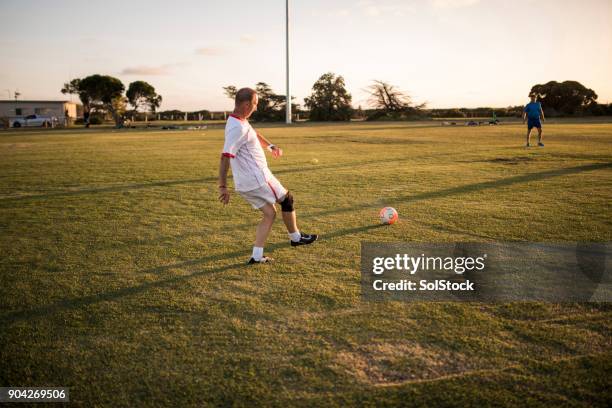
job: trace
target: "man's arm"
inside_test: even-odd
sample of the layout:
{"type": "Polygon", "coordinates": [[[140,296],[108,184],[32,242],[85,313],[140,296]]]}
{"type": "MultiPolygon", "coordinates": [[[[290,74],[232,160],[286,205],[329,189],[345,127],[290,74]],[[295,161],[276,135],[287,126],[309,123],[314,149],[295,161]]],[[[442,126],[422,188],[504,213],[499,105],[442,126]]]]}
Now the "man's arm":
{"type": "Polygon", "coordinates": [[[224,205],[228,203],[230,198],[229,190],[227,188],[227,177],[228,171],[230,164],[230,157],[226,155],[222,155],[220,161],[218,185],[219,189],[219,199],[224,205]]]}
{"type": "Polygon", "coordinates": [[[274,157],[277,157],[282,156],[282,149],[279,148],[266,139],[265,137],[258,132],[256,132],[259,141],[263,148],[269,148],[272,152],[274,157]]]}
{"type": "Polygon", "coordinates": [[[543,120],[544,122],[545,118],[544,113],[542,108],[540,105],[540,112],[541,120],[543,120]]]}
{"type": "Polygon", "coordinates": [[[523,122],[524,124],[526,120],[526,116],[527,114],[525,110],[523,110],[522,118],[523,122]]]}
{"type": "Polygon", "coordinates": [[[274,145],[270,142],[262,135],[258,132],[256,132],[258,139],[263,148],[267,148],[267,147],[272,145],[272,146],[274,145]]]}

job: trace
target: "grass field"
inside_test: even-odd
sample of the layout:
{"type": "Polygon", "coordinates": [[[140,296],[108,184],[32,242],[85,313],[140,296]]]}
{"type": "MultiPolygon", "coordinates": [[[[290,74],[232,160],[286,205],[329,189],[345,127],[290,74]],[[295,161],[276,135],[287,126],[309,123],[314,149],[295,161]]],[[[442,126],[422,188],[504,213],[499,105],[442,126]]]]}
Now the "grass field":
{"type": "Polygon", "coordinates": [[[0,132],[0,386],[69,386],[72,401],[87,406],[167,405],[374,406],[487,406],[540,405],[605,406],[612,401],[612,305],[578,303],[513,303],[509,304],[361,302],[360,295],[359,250],[361,241],[612,241],[612,124],[553,124],[545,126],[545,149],[523,149],[524,127],[517,125],[451,128],[405,123],[363,123],[260,128],[261,132],[285,150],[282,160],[269,160],[272,171],[294,193],[301,230],[321,233],[320,242],[308,247],[291,248],[279,218],[265,250],[277,260],[276,264],[246,267],[259,214],[235,194],[226,208],[217,203],[216,177],[224,130],[188,131],[106,131],[0,132]],[[387,204],[399,210],[400,223],[388,227],[378,225],[377,210],[387,204]]]}

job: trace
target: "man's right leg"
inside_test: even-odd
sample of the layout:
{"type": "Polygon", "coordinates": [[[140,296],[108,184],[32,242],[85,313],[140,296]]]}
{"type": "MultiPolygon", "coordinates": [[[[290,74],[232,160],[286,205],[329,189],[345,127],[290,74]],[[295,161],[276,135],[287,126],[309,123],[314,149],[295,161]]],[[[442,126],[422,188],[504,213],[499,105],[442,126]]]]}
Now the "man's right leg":
{"type": "Polygon", "coordinates": [[[286,227],[289,234],[294,233],[299,231],[297,226],[296,215],[295,211],[288,212],[286,211],[281,211],[283,221],[286,227]]]}
{"type": "Polygon", "coordinates": [[[283,198],[283,199],[278,202],[281,206],[281,212],[283,221],[287,229],[291,241],[299,241],[301,237],[301,234],[297,226],[296,214],[293,205],[293,198],[290,192],[287,192],[283,198]]]}
{"type": "Polygon", "coordinates": [[[528,128],[527,132],[526,143],[526,147],[529,147],[530,145],[530,136],[532,129],[533,128],[528,128]]]}
{"type": "Polygon", "coordinates": [[[280,202],[282,213],[282,217],[288,232],[292,246],[306,245],[312,243],[318,239],[318,235],[314,234],[304,234],[300,232],[297,226],[296,215],[293,203],[293,197],[290,192],[287,192],[283,199],[280,202]]]}

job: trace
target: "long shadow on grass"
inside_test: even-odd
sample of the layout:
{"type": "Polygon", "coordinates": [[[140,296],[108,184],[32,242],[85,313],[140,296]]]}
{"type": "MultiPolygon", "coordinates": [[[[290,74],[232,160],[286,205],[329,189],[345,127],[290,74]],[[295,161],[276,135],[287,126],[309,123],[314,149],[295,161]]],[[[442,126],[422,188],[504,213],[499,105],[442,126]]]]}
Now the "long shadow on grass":
{"type": "Polygon", "coordinates": [[[496,180],[470,184],[434,191],[417,194],[383,198],[377,200],[348,207],[337,208],[315,212],[300,214],[301,219],[328,215],[371,208],[376,205],[397,203],[401,201],[405,201],[409,203],[470,193],[491,189],[499,188],[521,183],[525,183],[584,172],[612,168],[612,163],[599,163],[595,164],[585,165],[533,173],[496,180]]]}
{"type": "MultiPolygon", "coordinates": [[[[219,179],[215,176],[202,178],[161,181],[146,183],[140,183],[116,186],[112,186],[95,188],[53,192],[42,194],[35,194],[16,197],[8,197],[0,198],[0,204],[26,201],[31,200],[43,200],[53,198],[58,198],[85,195],[89,194],[110,193],[126,191],[146,189],[156,187],[161,187],[202,183],[213,183],[219,179]]],[[[353,162],[346,162],[324,165],[311,166],[313,165],[299,166],[273,171],[274,175],[297,173],[305,171],[311,172],[313,171],[330,170],[342,168],[349,168],[382,163],[399,163],[408,161],[413,158],[407,156],[405,157],[391,158],[372,160],[368,160],[353,162]]],[[[425,159],[433,157],[454,155],[456,153],[442,153],[440,154],[429,154],[421,158],[425,159]]]]}
{"type": "MultiPolygon", "coordinates": [[[[78,309],[104,301],[114,301],[124,297],[141,293],[151,289],[168,287],[197,277],[215,274],[239,267],[250,267],[243,261],[228,265],[196,272],[186,275],[177,276],[101,293],[75,298],[62,300],[53,304],[38,307],[33,309],[10,312],[0,316],[0,327],[19,321],[48,316],[61,311],[78,309]]],[[[238,257],[247,257],[251,250],[247,249],[232,252],[213,255],[197,259],[144,270],[137,273],[148,273],[157,274],[171,269],[182,268],[238,257]]],[[[324,240],[363,232],[379,228],[384,226],[380,224],[376,224],[335,231],[321,236],[320,240],[324,240]]],[[[287,247],[288,242],[276,243],[267,246],[267,250],[272,250],[287,247]]]]}
{"type": "MultiPolygon", "coordinates": [[[[437,129],[442,127],[440,124],[408,125],[402,125],[398,124],[397,126],[384,126],[362,125],[353,126],[351,129],[352,132],[360,132],[383,131],[394,130],[392,131],[404,130],[408,131],[409,130],[417,129],[432,128],[437,129]]],[[[340,130],[334,129],[330,129],[329,134],[317,135],[308,135],[304,137],[308,139],[323,139],[323,140],[331,135],[333,137],[347,137],[356,136],[353,134],[347,134],[345,129],[340,130]]],[[[444,127],[444,130],[448,129],[448,127],[444,127]]]]}
{"type": "MultiPolygon", "coordinates": [[[[197,230],[174,235],[161,236],[156,238],[126,243],[129,245],[139,246],[144,245],[150,246],[164,242],[165,244],[169,241],[176,242],[193,237],[200,237],[210,233],[210,230],[197,230]]],[[[495,239],[495,237],[458,229],[454,229],[447,226],[438,225],[419,221],[419,224],[428,227],[432,230],[457,235],[464,235],[480,239],[491,240],[495,239]]],[[[258,221],[252,221],[254,222],[237,225],[224,227],[224,231],[236,231],[245,228],[255,228],[258,221]]],[[[309,217],[300,215],[297,219],[305,219],[309,217]]]]}
{"type": "MultiPolygon", "coordinates": [[[[462,194],[511,185],[519,183],[542,180],[549,178],[612,167],[612,163],[600,163],[598,164],[586,165],[562,169],[552,170],[538,173],[534,173],[493,181],[471,184],[435,191],[422,193],[414,195],[406,195],[398,197],[390,197],[378,199],[374,201],[359,204],[349,207],[345,207],[319,211],[317,212],[300,212],[299,219],[303,220],[345,212],[367,209],[381,205],[390,204],[400,201],[405,200],[410,203],[420,201],[462,194]]],[[[194,236],[200,236],[206,232],[187,232],[187,233],[145,241],[148,244],[153,244],[164,241],[168,239],[175,240],[183,239],[194,236]]],[[[487,236],[478,235],[465,231],[453,230],[447,227],[430,225],[431,229],[444,230],[448,232],[474,236],[480,238],[492,238],[487,236]]],[[[231,229],[236,230],[248,227],[253,227],[255,222],[243,223],[245,224],[234,225],[231,229]]]]}
{"type": "MultiPolygon", "coordinates": [[[[16,197],[12,197],[0,198],[0,203],[8,203],[25,201],[30,200],[41,200],[60,197],[67,197],[91,194],[109,193],[145,189],[155,187],[161,187],[201,183],[213,183],[219,179],[215,176],[193,179],[170,180],[146,183],[142,183],[77,190],[71,191],[61,191],[35,195],[27,195],[16,197]]],[[[340,163],[316,166],[300,166],[274,171],[274,174],[285,174],[296,173],[304,171],[315,171],[355,167],[372,164],[403,162],[408,158],[400,157],[402,158],[391,159],[369,160],[356,162],[340,163]]]]}

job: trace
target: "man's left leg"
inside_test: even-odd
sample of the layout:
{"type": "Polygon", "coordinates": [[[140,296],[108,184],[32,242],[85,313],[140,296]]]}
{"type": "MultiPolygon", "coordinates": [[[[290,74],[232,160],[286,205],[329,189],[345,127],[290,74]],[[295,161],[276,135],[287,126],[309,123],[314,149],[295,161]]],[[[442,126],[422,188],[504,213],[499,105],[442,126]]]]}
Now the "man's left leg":
{"type": "Polygon", "coordinates": [[[526,147],[530,147],[530,137],[532,128],[530,124],[528,124],[528,127],[526,141],[526,147]]]}
{"type": "Polygon", "coordinates": [[[262,213],[262,219],[258,225],[256,231],[256,235],[251,259],[248,262],[248,264],[263,263],[273,261],[273,259],[263,255],[265,243],[270,232],[276,216],[276,209],[274,205],[267,202],[265,205],[259,208],[262,213]]]}

